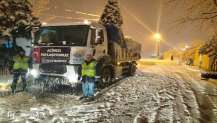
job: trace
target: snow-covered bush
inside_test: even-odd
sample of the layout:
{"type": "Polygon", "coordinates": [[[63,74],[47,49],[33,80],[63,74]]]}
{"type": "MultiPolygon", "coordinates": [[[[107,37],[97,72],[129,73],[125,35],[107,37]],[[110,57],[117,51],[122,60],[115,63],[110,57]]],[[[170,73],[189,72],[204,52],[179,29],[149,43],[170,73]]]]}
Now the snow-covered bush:
{"type": "Polygon", "coordinates": [[[205,54],[207,55],[212,59],[211,68],[212,71],[217,71],[217,35],[215,35],[211,38],[212,39],[208,41],[200,48],[200,52],[201,54],[205,54]]]}

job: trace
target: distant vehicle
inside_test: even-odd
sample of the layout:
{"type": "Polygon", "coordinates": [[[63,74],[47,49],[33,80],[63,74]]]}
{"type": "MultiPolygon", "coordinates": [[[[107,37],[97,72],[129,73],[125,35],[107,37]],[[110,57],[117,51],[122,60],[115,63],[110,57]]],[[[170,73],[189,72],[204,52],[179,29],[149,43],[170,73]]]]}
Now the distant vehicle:
{"type": "Polygon", "coordinates": [[[217,72],[202,72],[201,75],[201,79],[205,80],[212,79],[217,79],[217,72]]]}
{"type": "MultiPolygon", "coordinates": [[[[123,47],[117,43],[108,40],[106,28],[102,25],[98,23],[94,22],[85,23],[55,24],[46,24],[39,28],[36,28],[33,37],[33,47],[32,54],[34,63],[33,64],[33,68],[30,72],[32,76],[36,79],[43,75],[43,76],[62,77],[66,79],[71,83],[75,83],[79,82],[80,75],[81,71],[81,65],[84,59],[85,52],[90,49],[93,53],[95,58],[98,62],[97,69],[97,75],[100,76],[101,83],[108,83],[115,79],[119,78],[126,75],[132,75],[135,73],[137,64],[136,62],[140,57],[141,45],[128,39],[125,40],[131,43],[126,43],[127,47],[123,47]],[[113,48],[108,47],[109,43],[113,45],[113,48]]],[[[125,41],[124,39],[121,40],[125,41]]]]}

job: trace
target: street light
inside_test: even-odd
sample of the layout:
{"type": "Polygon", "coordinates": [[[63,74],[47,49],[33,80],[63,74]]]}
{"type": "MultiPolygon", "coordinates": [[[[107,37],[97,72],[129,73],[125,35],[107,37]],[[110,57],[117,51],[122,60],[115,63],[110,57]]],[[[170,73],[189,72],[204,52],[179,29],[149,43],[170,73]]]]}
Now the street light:
{"type": "Polygon", "coordinates": [[[47,22],[42,22],[42,25],[47,25],[47,22]]]}
{"type": "Polygon", "coordinates": [[[156,56],[159,57],[160,55],[160,42],[162,38],[160,33],[155,33],[154,36],[153,36],[156,42],[156,56]]]}
{"type": "Polygon", "coordinates": [[[181,50],[184,51],[185,51],[189,49],[190,47],[190,46],[186,44],[183,49],[182,47],[181,50]]]}
{"type": "Polygon", "coordinates": [[[190,48],[190,46],[186,44],[185,46],[185,50],[186,49],[190,48]]]}
{"type": "Polygon", "coordinates": [[[161,40],[161,34],[160,33],[156,33],[155,32],[154,37],[157,41],[161,40]]]}
{"type": "Polygon", "coordinates": [[[90,24],[90,21],[86,19],[84,20],[84,24],[90,24]]]}

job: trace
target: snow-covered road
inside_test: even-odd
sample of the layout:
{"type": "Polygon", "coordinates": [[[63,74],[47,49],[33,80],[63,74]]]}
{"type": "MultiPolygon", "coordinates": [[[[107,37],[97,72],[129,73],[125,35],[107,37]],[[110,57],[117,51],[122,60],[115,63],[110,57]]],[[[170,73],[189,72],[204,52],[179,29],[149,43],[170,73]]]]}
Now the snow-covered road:
{"type": "Polygon", "coordinates": [[[139,69],[143,72],[154,73],[162,76],[167,79],[166,80],[165,84],[163,84],[163,86],[170,81],[171,81],[171,87],[167,88],[167,92],[169,92],[171,88],[178,88],[178,90],[174,91],[172,91],[173,95],[176,95],[177,104],[173,103],[176,105],[180,105],[177,107],[178,106],[175,106],[173,111],[178,112],[178,117],[182,118],[181,119],[181,122],[188,122],[186,121],[193,122],[212,123],[216,123],[217,121],[217,89],[217,81],[215,80],[208,80],[210,81],[201,80],[200,74],[200,70],[192,67],[187,66],[173,65],[161,65],[156,65],[151,66],[141,65],[139,69]],[[182,112],[184,111],[184,115],[180,112],[182,112]],[[178,108],[178,110],[176,111],[176,107],[178,108]],[[182,108],[180,108],[181,105],[182,108]],[[185,120],[188,119],[187,121],[185,120]]]}
{"type": "Polygon", "coordinates": [[[27,93],[21,93],[11,96],[0,98],[0,122],[21,122],[19,123],[28,122],[40,122],[45,123],[60,122],[65,122],[69,123],[74,122],[89,122],[136,123],[153,123],[157,122],[164,123],[207,123],[217,123],[217,113],[216,109],[217,99],[216,95],[217,93],[217,81],[206,81],[200,80],[199,73],[198,71],[192,71],[182,66],[174,65],[166,66],[168,65],[141,65],[135,76],[126,78],[120,81],[118,85],[112,88],[101,96],[94,102],[82,102],[78,100],[79,97],[71,95],[60,95],[56,94],[48,95],[42,98],[36,98],[27,93]]]}

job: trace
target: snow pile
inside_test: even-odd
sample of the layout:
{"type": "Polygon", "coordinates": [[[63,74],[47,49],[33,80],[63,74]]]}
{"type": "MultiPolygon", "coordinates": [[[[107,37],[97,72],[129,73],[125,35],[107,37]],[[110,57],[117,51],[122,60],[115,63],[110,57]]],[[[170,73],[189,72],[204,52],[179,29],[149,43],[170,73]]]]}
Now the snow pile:
{"type": "Polygon", "coordinates": [[[58,95],[50,96],[39,99],[33,98],[31,96],[23,97],[20,95],[12,96],[12,98],[6,102],[2,99],[0,99],[0,121],[21,122],[65,122],[102,122],[100,123],[109,122],[122,122],[126,123],[139,122],[146,122],[150,123],[159,122],[165,122],[169,123],[178,122],[199,122],[200,114],[198,105],[195,96],[188,83],[178,76],[164,76],[151,73],[140,73],[135,76],[131,77],[121,80],[118,86],[114,87],[104,94],[94,102],[84,102],[78,101],[78,96],[68,95],[58,95]]]}
{"type": "Polygon", "coordinates": [[[145,74],[130,78],[126,80],[119,86],[114,88],[104,95],[100,100],[100,102],[109,102],[112,106],[110,109],[105,111],[108,112],[108,116],[106,118],[113,122],[119,121],[124,122],[129,122],[139,121],[152,123],[157,122],[166,122],[170,123],[177,122],[188,122],[192,121],[197,122],[200,116],[199,110],[195,96],[192,90],[185,83],[180,80],[170,78],[163,76],[153,74],[145,73],[145,74]]]}

